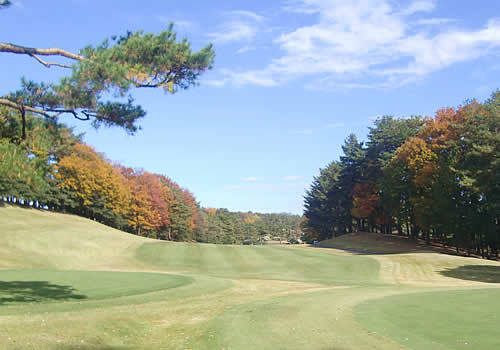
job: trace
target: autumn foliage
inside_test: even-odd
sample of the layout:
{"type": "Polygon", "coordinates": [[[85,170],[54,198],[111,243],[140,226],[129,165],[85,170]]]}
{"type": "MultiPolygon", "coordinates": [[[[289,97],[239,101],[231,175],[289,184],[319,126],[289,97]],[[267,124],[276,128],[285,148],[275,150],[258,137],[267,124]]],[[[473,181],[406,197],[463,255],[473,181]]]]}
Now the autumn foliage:
{"type": "Polygon", "coordinates": [[[180,186],[167,176],[125,166],[112,162],[93,148],[85,144],[65,126],[27,114],[27,139],[19,138],[21,126],[15,112],[0,107],[0,200],[27,206],[75,214],[145,237],[168,240],[231,244],[250,244],[262,242],[266,238],[279,237],[284,240],[300,237],[299,221],[301,216],[284,214],[266,214],[230,212],[226,209],[202,208],[190,191],[180,186]]]}
{"type": "Polygon", "coordinates": [[[473,101],[457,108],[444,108],[437,111],[433,117],[396,118],[385,116],[375,121],[375,126],[370,128],[366,145],[353,135],[349,136],[341,148],[345,154],[322,170],[305,196],[305,212],[304,231],[321,240],[357,230],[365,230],[406,235],[415,239],[419,238],[457,247],[457,251],[474,252],[483,256],[498,256],[500,247],[500,92],[496,91],[484,104],[473,101]]]}

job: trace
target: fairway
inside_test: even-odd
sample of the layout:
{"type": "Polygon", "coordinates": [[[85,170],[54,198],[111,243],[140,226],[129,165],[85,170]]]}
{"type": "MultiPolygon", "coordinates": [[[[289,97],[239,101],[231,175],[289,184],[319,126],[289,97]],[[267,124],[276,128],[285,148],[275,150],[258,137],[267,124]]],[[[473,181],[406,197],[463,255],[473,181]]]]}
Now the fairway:
{"type": "MultiPolygon", "coordinates": [[[[500,302],[499,263],[426,252],[418,252],[365,255],[336,250],[306,247],[252,246],[234,246],[154,241],[126,234],[88,220],[73,216],[4,206],[0,213],[0,349],[109,350],[160,349],[493,349],[499,348],[500,302]]],[[[364,247],[371,243],[363,240],[364,247]]]]}
{"type": "Polygon", "coordinates": [[[498,332],[498,327],[500,320],[500,289],[484,289],[478,290],[465,290],[433,293],[422,293],[411,295],[411,299],[405,295],[384,298],[362,304],[356,309],[356,314],[363,324],[379,333],[394,339],[410,348],[419,349],[499,349],[500,341],[497,336],[484,336],[488,334],[493,335],[498,332]]]}

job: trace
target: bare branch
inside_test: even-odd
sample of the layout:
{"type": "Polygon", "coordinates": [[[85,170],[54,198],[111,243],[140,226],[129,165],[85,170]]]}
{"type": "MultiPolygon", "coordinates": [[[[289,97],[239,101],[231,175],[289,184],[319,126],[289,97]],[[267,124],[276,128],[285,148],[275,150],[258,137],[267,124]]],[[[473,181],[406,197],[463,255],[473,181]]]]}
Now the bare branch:
{"type": "Polygon", "coordinates": [[[83,61],[88,60],[84,57],[58,48],[49,48],[43,49],[26,47],[18,45],[8,43],[4,43],[0,42],[0,52],[5,52],[17,54],[25,54],[30,56],[36,59],[47,67],[50,67],[51,65],[55,65],[67,68],[72,68],[68,66],[55,63],[47,63],[40,59],[37,55],[48,56],[60,56],[79,61],[83,61]]]}
{"type": "Polygon", "coordinates": [[[38,56],[34,54],[30,54],[30,56],[34,58],[44,65],[45,67],[50,68],[52,65],[61,67],[66,68],[72,68],[72,66],[68,65],[67,65],[56,63],[47,62],[43,60],[38,56]]]}

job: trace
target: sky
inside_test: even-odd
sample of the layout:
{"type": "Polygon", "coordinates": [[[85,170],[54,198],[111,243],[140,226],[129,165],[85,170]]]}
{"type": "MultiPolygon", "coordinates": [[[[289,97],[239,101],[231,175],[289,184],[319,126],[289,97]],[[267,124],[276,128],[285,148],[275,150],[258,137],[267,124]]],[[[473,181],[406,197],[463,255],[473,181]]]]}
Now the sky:
{"type": "MultiPolygon", "coordinates": [[[[159,90],[133,90],[132,95],[148,114],[139,122],[142,129],[133,136],[118,128],[94,130],[88,123],[63,116],[60,121],[75,128],[76,133],[85,133],[84,140],[108,158],[124,165],[166,175],[193,193],[202,206],[222,208],[238,211],[302,213],[303,196],[320,169],[341,156],[341,146],[348,135],[353,132],[363,141],[376,118],[385,115],[404,117],[414,115],[431,116],[442,107],[457,106],[472,98],[484,102],[500,85],[500,1],[496,0],[346,0],[204,1],[152,0],[148,1],[74,0],[15,0],[9,9],[0,11],[0,41],[41,48],[58,47],[74,52],[88,45],[97,45],[110,36],[138,30],[159,33],[174,21],[179,38],[187,37],[195,51],[212,42],[216,53],[214,67],[200,78],[200,85],[171,95],[159,90]]],[[[66,74],[65,69],[54,67],[48,69],[29,57],[0,53],[0,96],[19,88],[21,77],[44,82],[56,81],[66,74]]]]}

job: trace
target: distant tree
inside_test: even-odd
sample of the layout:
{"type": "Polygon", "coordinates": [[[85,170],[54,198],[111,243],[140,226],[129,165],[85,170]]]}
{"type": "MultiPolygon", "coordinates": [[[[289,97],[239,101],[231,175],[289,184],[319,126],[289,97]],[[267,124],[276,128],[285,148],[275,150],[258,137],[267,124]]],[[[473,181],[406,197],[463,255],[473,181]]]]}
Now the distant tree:
{"type": "MultiPolygon", "coordinates": [[[[138,128],[136,122],[146,114],[142,107],[135,104],[129,92],[133,87],[142,88],[162,88],[169,93],[195,85],[200,74],[204,71],[211,68],[215,54],[211,45],[207,45],[197,52],[193,53],[187,40],[178,41],[172,23],[168,29],[156,35],[140,31],[133,33],[128,31],[124,36],[114,37],[94,47],[89,45],[75,54],[59,48],[35,48],[8,43],[0,42],[0,52],[30,56],[47,68],[58,67],[71,70],[71,75],[62,79],[59,84],[38,83],[22,78],[21,89],[0,98],[0,104],[19,111],[22,122],[22,138],[26,139],[26,112],[36,113],[50,119],[55,119],[62,114],[69,114],[80,120],[91,120],[94,126],[118,126],[133,134],[138,128]],[[48,62],[42,56],[55,56],[72,61],[72,63],[48,62]],[[110,92],[122,97],[114,101],[104,101],[110,92]]],[[[10,4],[7,0],[0,3],[1,9],[10,4]]]]}

